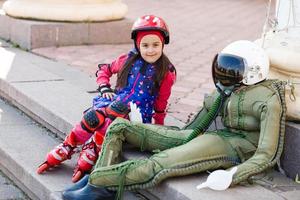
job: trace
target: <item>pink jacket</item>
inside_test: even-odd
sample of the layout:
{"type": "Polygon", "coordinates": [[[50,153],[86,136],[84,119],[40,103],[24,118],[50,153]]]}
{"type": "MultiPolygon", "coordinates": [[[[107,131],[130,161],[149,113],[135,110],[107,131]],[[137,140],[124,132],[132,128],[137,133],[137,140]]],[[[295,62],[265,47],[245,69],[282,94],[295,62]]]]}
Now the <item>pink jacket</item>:
{"type": "MultiPolygon", "coordinates": [[[[176,76],[175,72],[173,72],[169,71],[165,76],[165,77],[162,81],[159,90],[158,95],[154,103],[154,108],[155,112],[153,116],[154,120],[155,120],[155,124],[159,124],[163,125],[166,114],[166,109],[168,102],[168,100],[171,94],[171,88],[176,80],[176,76]]],[[[112,65],[102,65],[100,69],[100,70],[97,71],[97,79],[96,81],[98,85],[100,85],[105,84],[110,86],[110,77],[114,74],[118,73],[121,69],[126,61],[129,55],[123,54],[110,64],[112,65]]]]}

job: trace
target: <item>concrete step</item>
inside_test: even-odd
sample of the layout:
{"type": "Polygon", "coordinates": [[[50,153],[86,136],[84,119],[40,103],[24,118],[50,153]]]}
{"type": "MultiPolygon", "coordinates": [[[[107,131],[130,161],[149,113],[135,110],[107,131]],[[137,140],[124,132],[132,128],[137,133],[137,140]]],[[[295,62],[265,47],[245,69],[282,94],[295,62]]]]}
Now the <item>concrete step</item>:
{"type": "MultiPolygon", "coordinates": [[[[52,133],[48,130],[35,122],[23,113],[0,99],[0,161],[1,159],[0,169],[20,187],[31,199],[52,200],[61,200],[61,192],[66,188],[72,185],[71,179],[73,168],[75,165],[77,156],[73,156],[73,159],[66,161],[63,165],[41,175],[36,174],[37,166],[42,162],[46,154],[55,146],[57,145],[62,141],[58,138],[54,138],[52,133]]],[[[137,200],[141,199],[136,196],[132,193],[126,192],[124,198],[126,200],[137,200]]]]}
{"type": "Polygon", "coordinates": [[[89,22],[83,23],[61,22],[54,22],[31,20],[13,18],[4,14],[4,13],[0,6],[0,38],[10,41],[24,49],[31,49],[43,47],[54,46],[80,45],[105,44],[116,44],[129,43],[131,42],[130,35],[133,19],[125,18],[126,19],[107,22],[89,22]]]}
{"type": "Polygon", "coordinates": [[[0,103],[1,112],[0,131],[0,146],[1,170],[7,175],[32,199],[43,199],[48,200],[53,199],[60,199],[58,193],[62,191],[62,189],[71,184],[70,179],[65,178],[71,175],[72,172],[70,164],[74,163],[74,161],[68,162],[58,170],[58,169],[48,177],[48,175],[42,176],[36,174],[36,166],[38,166],[47,152],[54,146],[58,144],[58,141],[48,135],[51,134],[46,129],[41,127],[29,118],[20,112],[18,112],[1,100],[0,103]]]}
{"type": "Polygon", "coordinates": [[[281,161],[282,167],[286,175],[294,180],[296,177],[300,177],[300,146],[299,148],[300,140],[300,123],[288,122],[286,126],[285,143],[284,149],[283,153],[281,157],[281,161]]]}
{"type": "MultiPolygon", "coordinates": [[[[0,70],[0,95],[19,108],[39,123],[46,127],[52,132],[56,133],[58,137],[63,138],[71,128],[73,124],[81,119],[81,112],[91,105],[91,100],[94,95],[88,92],[95,89],[94,79],[79,71],[62,63],[55,62],[12,47],[8,44],[2,42],[3,46],[0,50],[0,60],[3,61],[0,70]]],[[[29,123],[20,130],[13,129],[10,131],[20,135],[11,134],[10,140],[0,138],[1,142],[0,147],[6,147],[13,141],[26,135],[26,141],[29,141],[15,144],[17,151],[10,154],[6,153],[9,150],[0,150],[3,160],[7,160],[5,166],[7,172],[16,177],[30,195],[38,199],[56,199],[60,197],[60,193],[66,185],[69,185],[74,161],[71,161],[53,171],[55,172],[40,176],[35,173],[36,166],[42,161],[48,151],[59,142],[48,136],[49,132],[45,129],[31,130],[33,125],[29,123]],[[19,170],[11,168],[8,166],[19,166],[19,170]],[[24,158],[28,153],[31,157],[30,160],[24,158]],[[36,145],[30,147],[26,145],[35,142],[36,145]],[[32,149],[37,149],[32,155],[32,149]],[[22,155],[16,153],[22,151],[22,155]],[[23,129],[27,130],[25,135],[23,129]]],[[[151,199],[176,199],[180,200],[193,199],[243,199],[247,194],[247,199],[286,199],[297,199],[299,195],[299,188],[289,179],[277,174],[280,180],[286,181],[286,187],[283,191],[278,186],[278,191],[274,191],[267,187],[256,185],[249,187],[237,186],[226,191],[220,192],[213,191],[206,189],[198,191],[195,188],[198,184],[205,181],[207,174],[203,173],[190,176],[169,179],[163,182],[158,186],[141,192],[151,199]]],[[[180,122],[168,115],[167,124],[181,126],[180,122]]],[[[129,152],[128,155],[133,156],[141,156],[137,153],[129,152]]],[[[277,188],[277,182],[271,182],[270,184],[277,188]]],[[[5,130],[2,135],[6,137],[5,130]]]]}
{"type": "Polygon", "coordinates": [[[4,174],[3,173],[0,168],[0,199],[6,200],[9,199],[15,199],[30,200],[30,198],[19,188],[4,174]]]}

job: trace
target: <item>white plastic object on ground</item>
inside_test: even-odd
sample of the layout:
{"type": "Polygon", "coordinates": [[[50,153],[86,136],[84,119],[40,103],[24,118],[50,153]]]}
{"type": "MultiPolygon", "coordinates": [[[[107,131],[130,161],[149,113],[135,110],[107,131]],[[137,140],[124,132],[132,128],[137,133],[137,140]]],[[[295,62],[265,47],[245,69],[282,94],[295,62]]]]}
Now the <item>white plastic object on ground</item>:
{"type": "Polygon", "coordinates": [[[203,183],[198,185],[196,188],[199,189],[205,188],[207,187],[214,190],[226,190],[230,185],[232,181],[232,178],[234,174],[237,170],[237,167],[233,167],[232,169],[228,171],[224,170],[217,170],[211,173],[207,178],[206,182],[203,183]]]}

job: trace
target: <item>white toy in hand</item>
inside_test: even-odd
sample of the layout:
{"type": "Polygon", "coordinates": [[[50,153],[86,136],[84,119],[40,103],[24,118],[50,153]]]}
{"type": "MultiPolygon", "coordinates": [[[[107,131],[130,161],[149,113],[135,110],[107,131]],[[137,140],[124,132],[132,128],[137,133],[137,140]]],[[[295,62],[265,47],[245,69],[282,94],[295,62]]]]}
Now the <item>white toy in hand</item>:
{"type": "Polygon", "coordinates": [[[141,123],[143,122],[142,117],[140,110],[135,103],[131,102],[130,103],[130,110],[131,110],[129,114],[129,117],[130,121],[137,122],[141,122],[141,123]]]}
{"type": "Polygon", "coordinates": [[[237,167],[233,167],[230,171],[222,170],[217,170],[211,173],[207,178],[206,182],[205,182],[201,184],[196,187],[198,189],[206,188],[206,187],[210,188],[214,190],[226,190],[230,185],[232,181],[232,178],[234,174],[237,170],[237,167]]]}

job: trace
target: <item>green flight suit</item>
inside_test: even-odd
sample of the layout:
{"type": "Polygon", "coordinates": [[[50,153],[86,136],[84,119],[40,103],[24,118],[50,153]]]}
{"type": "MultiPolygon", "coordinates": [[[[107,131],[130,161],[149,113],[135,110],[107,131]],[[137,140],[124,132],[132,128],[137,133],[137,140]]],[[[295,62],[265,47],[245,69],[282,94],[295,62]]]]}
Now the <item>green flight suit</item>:
{"type": "Polygon", "coordinates": [[[112,123],[108,129],[106,138],[104,142],[101,154],[89,179],[89,183],[96,186],[108,187],[108,189],[115,190],[121,187],[127,189],[142,189],[153,186],[168,177],[176,176],[180,176],[221,168],[229,168],[236,165],[238,169],[234,175],[232,184],[236,184],[274,165],[279,158],[283,148],[283,142],[285,127],[285,113],[284,86],[282,82],[273,80],[268,80],[255,85],[242,87],[232,93],[226,100],[219,114],[221,116],[224,127],[220,130],[207,131],[188,142],[184,143],[185,139],[191,134],[193,130],[209,110],[214,101],[217,97],[219,93],[215,92],[206,98],[202,109],[196,116],[194,120],[183,128],[171,127],[137,123],[119,118],[112,123]],[[131,160],[119,163],[122,152],[122,145],[125,141],[131,144],[143,151],[146,150],[150,151],[159,150],[159,152],[146,159],[135,160],[131,160]]]}

